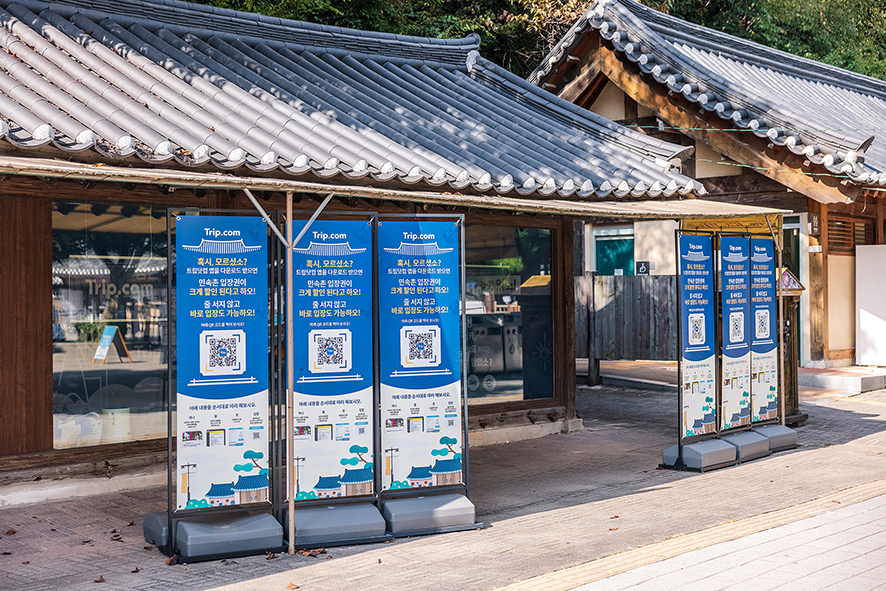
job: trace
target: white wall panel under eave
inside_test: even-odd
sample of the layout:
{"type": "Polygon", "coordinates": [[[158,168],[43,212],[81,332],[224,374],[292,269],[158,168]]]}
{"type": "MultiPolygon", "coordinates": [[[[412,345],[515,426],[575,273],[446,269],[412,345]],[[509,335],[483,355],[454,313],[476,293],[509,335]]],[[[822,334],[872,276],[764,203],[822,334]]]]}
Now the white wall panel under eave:
{"type": "Polygon", "coordinates": [[[834,255],[828,255],[827,287],[828,291],[828,349],[832,351],[850,349],[855,348],[855,309],[856,275],[855,257],[834,255]]]}
{"type": "Polygon", "coordinates": [[[855,264],[856,309],[855,323],[856,329],[856,365],[886,365],[886,295],[886,274],[882,273],[886,255],[886,245],[856,246],[855,264]]]}

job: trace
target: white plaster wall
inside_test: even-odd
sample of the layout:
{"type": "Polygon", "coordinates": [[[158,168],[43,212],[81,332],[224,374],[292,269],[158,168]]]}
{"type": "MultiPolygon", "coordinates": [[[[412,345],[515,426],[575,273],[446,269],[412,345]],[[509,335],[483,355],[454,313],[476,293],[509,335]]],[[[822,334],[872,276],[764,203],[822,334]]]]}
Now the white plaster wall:
{"type": "Polygon", "coordinates": [[[811,360],[811,329],[810,316],[811,312],[809,291],[810,281],[810,275],[809,270],[810,266],[808,218],[808,213],[801,213],[800,218],[800,275],[798,279],[805,288],[800,297],[801,337],[800,366],[809,367],[811,360]]]}
{"type": "Polygon", "coordinates": [[[827,287],[828,291],[828,348],[832,350],[855,349],[855,329],[856,257],[846,256],[828,255],[827,287]]]}
{"type": "Polygon", "coordinates": [[[857,365],[886,365],[886,297],[886,275],[882,272],[883,264],[886,259],[886,245],[870,245],[856,247],[856,360],[857,365]]]}
{"type": "Polygon", "coordinates": [[[727,176],[737,176],[743,174],[743,167],[739,166],[733,161],[725,158],[720,154],[711,149],[703,143],[697,141],[695,144],[696,174],[696,179],[727,176]]]}
{"type": "Polygon", "coordinates": [[[650,271],[650,275],[676,275],[675,238],[675,231],[678,227],[678,223],[673,220],[659,220],[657,221],[639,221],[634,223],[634,261],[649,261],[655,263],[655,268],[650,271]]]}
{"type": "Polygon", "coordinates": [[[594,113],[611,120],[621,120],[625,118],[625,95],[617,86],[610,81],[606,85],[590,109],[594,113]]]}

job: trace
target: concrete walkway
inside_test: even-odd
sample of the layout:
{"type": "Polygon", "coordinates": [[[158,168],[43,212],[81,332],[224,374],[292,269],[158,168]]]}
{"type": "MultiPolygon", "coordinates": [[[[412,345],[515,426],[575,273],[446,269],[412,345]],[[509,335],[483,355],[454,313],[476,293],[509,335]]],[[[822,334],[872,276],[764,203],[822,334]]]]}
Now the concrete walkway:
{"type": "MultiPolygon", "coordinates": [[[[600,387],[579,389],[579,407],[586,429],[580,432],[471,450],[472,499],[488,529],[394,541],[388,544],[332,548],[317,558],[303,556],[253,557],[174,566],[141,539],[141,516],[165,508],[165,487],[0,509],[0,588],[21,590],[96,589],[94,581],[105,580],[102,589],[188,590],[223,589],[231,591],[281,589],[297,584],[302,590],[345,591],[402,588],[433,591],[488,590],[521,582],[541,591],[549,586],[532,586],[538,577],[608,561],[623,561],[616,574],[724,541],[723,530],[739,537],[822,513],[829,513],[886,493],[881,481],[886,479],[886,391],[849,397],[834,393],[803,404],[811,419],[799,432],[801,448],[738,466],[703,474],[656,470],[663,448],[675,440],[676,407],[671,392],[600,387]],[[668,543],[676,544],[668,553],[659,551],[668,543]],[[789,521],[768,521],[776,514],[789,521]]],[[[594,581],[583,574],[563,588],[572,588],[594,581]]]]}
{"type": "Polygon", "coordinates": [[[855,505],[824,513],[785,525],[692,551],[595,582],[576,587],[576,591],[618,591],[628,589],[639,591],[667,591],[671,589],[692,589],[742,591],[746,590],[765,591],[770,589],[808,591],[821,589],[863,591],[886,587],[886,496],[879,496],[855,505]]]}

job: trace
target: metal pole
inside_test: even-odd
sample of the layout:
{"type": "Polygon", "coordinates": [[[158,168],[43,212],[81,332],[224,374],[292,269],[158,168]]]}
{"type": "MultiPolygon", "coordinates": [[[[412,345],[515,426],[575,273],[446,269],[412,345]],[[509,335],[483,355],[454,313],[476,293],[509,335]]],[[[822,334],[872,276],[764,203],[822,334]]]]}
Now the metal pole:
{"type": "MultiPolygon", "coordinates": [[[[777,348],[780,361],[778,406],[779,412],[779,424],[784,426],[786,421],[785,412],[785,367],[783,335],[784,331],[784,305],[780,272],[782,271],[783,259],[783,215],[779,214],[778,217],[779,222],[778,226],[780,230],[775,241],[778,251],[778,268],[775,279],[777,284],[778,318],[779,334],[778,344],[777,348]]],[[[799,330],[797,326],[794,326],[793,331],[799,330]]],[[[767,223],[769,223],[768,216],[766,216],[767,223]]],[[[789,361],[794,364],[793,358],[789,361]]]]}
{"type": "Polygon", "coordinates": [[[287,443],[287,485],[288,507],[288,553],[293,556],[295,552],[295,514],[294,461],[295,454],[293,434],[294,376],[293,341],[293,324],[292,320],[293,300],[293,248],[295,244],[292,240],[293,206],[293,194],[290,190],[286,192],[286,248],[286,307],[284,316],[286,325],[287,392],[286,416],[284,433],[287,443]]]}

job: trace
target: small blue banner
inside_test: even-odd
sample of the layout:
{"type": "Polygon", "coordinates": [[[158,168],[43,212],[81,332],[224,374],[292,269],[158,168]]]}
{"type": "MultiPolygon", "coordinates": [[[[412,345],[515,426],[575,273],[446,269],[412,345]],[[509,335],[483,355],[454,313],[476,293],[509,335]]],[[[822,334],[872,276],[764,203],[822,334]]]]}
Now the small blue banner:
{"type": "Polygon", "coordinates": [[[378,269],[379,326],[382,435],[382,450],[385,462],[383,489],[403,489],[456,484],[463,482],[462,450],[463,442],[462,417],[462,339],[459,304],[461,292],[460,261],[460,242],[461,220],[443,221],[386,221],[379,222],[378,235],[379,264],[378,269]]]}
{"type": "Polygon", "coordinates": [[[681,371],[682,406],[680,410],[681,428],[681,439],[716,432],[717,407],[715,330],[716,320],[714,302],[714,262],[711,235],[678,234],[680,287],[681,371]]]}
{"type": "Polygon", "coordinates": [[[751,345],[751,401],[752,421],[756,422],[778,418],[778,348],[776,263],[773,239],[752,237],[751,242],[751,313],[754,326],[751,345]]]}
{"type": "Polygon", "coordinates": [[[178,509],[268,502],[268,283],[267,224],[260,217],[214,216],[176,216],[176,255],[177,439],[178,509]]]}
{"type": "Polygon", "coordinates": [[[720,240],[722,335],[723,360],[721,374],[722,389],[721,402],[722,414],[720,424],[723,430],[749,425],[751,421],[750,394],[751,387],[750,378],[751,309],[750,304],[750,239],[746,236],[722,236],[720,240]]]}
{"type": "MultiPolygon", "coordinates": [[[[373,397],[374,368],[373,347],[372,219],[356,220],[316,220],[293,250],[293,349],[295,373],[293,438],[295,447],[295,491],[297,500],[367,495],[374,492],[374,436],[375,429],[373,397]]],[[[299,233],[305,222],[294,222],[294,231],[299,233]]]]}

